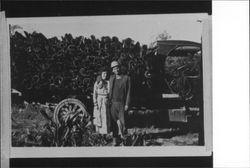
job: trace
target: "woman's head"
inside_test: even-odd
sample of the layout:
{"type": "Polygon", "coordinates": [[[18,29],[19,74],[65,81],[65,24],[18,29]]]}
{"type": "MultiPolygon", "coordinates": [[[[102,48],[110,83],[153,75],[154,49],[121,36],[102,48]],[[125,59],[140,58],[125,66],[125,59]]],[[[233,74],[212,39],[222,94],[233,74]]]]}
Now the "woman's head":
{"type": "Polygon", "coordinates": [[[101,74],[101,78],[102,80],[106,80],[108,75],[107,72],[108,71],[102,71],[101,74]]]}
{"type": "Polygon", "coordinates": [[[108,78],[108,69],[105,67],[104,67],[100,69],[100,76],[101,80],[107,80],[108,78]]]}
{"type": "Polygon", "coordinates": [[[100,73],[100,74],[97,78],[97,82],[98,86],[100,89],[104,87],[102,86],[105,86],[107,82],[106,81],[108,78],[108,70],[105,68],[101,68],[100,73]]]}

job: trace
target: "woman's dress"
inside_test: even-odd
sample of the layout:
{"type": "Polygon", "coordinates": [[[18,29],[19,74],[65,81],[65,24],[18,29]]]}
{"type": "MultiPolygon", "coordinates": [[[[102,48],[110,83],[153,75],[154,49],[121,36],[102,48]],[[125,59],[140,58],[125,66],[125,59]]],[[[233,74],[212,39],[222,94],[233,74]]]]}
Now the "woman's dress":
{"type": "Polygon", "coordinates": [[[109,85],[109,81],[99,81],[101,82],[95,82],[94,87],[93,97],[94,107],[94,111],[93,116],[94,118],[93,123],[96,127],[96,131],[101,134],[108,134],[110,131],[110,115],[108,109],[108,103],[109,85]],[[105,82],[105,84],[103,83],[105,82]]]}

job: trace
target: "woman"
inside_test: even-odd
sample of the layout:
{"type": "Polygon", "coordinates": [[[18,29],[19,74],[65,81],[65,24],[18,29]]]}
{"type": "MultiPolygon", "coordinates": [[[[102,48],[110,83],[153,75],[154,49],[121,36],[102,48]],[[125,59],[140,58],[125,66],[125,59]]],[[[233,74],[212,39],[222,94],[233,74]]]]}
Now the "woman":
{"type": "Polygon", "coordinates": [[[110,131],[110,116],[108,110],[108,100],[109,88],[108,73],[107,69],[102,69],[101,71],[101,75],[97,77],[97,80],[94,85],[93,99],[94,105],[94,111],[93,116],[94,118],[93,123],[96,127],[96,132],[100,133],[101,134],[108,134],[110,131]]]}

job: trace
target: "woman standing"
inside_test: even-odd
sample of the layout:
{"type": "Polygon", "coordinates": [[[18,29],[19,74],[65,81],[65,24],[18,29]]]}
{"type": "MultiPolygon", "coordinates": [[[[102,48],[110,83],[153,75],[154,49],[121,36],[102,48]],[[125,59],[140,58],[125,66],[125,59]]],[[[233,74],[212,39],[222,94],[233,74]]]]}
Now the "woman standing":
{"type": "Polygon", "coordinates": [[[110,131],[110,115],[108,111],[108,100],[109,88],[108,73],[107,69],[102,69],[101,71],[101,75],[97,77],[97,79],[94,85],[93,99],[94,105],[94,111],[93,116],[94,118],[93,123],[96,127],[96,132],[100,133],[101,134],[108,134],[110,131]]]}

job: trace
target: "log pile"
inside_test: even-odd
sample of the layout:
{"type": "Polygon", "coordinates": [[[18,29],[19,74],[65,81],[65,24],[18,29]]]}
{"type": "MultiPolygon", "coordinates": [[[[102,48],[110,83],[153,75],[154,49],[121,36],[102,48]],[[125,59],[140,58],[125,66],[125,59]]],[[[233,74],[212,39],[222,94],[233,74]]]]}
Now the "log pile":
{"type": "MultiPolygon", "coordinates": [[[[168,82],[170,87],[174,76],[180,77],[176,73],[176,68],[186,65],[191,65],[190,71],[198,72],[200,61],[200,56],[197,57],[173,60],[174,58],[166,58],[154,54],[154,50],[147,47],[147,45],[142,45],[130,38],[120,40],[116,37],[103,36],[99,39],[92,35],[88,38],[82,36],[74,37],[70,34],[66,34],[60,39],[56,37],[50,38],[45,37],[42,33],[35,32],[22,34],[16,31],[10,38],[11,56],[11,87],[21,91],[25,100],[29,102],[39,102],[43,103],[48,102],[57,103],[71,95],[82,95],[90,99],[92,97],[93,85],[99,72],[100,68],[110,66],[111,61],[116,60],[120,62],[122,72],[127,74],[131,77],[133,88],[132,94],[141,96],[143,99],[147,97],[154,99],[152,93],[160,94],[164,91],[158,89],[166,87],[165,78],[169,78],[168,82]],[[144,93],[148,95],[140,95],[144,93]]],[[[182,92],[180,88],[185,86],[179,86],[172,91],[177,93],[182,92]]],[[[152,100],[141,100],[142,104],[152,100]]]]}
{"type": "Polygon", "coordinates": [[[15,34],[11,36],[11,77],[12,87],[21,91],[27,101],[35,101],[40,102],[53,101],[53,99],[61,100],[71,94],[75,93],[87,96],[91,96],[94,83],[101,67],[109,67],[111,61],[118,60],[122,65],[122,71],[131,75],[134,74],[138,75],[143,73],[145,67],[143,59],[147,52],[147,46],[133,41],[130,37],[121,41],[116,37],[108,37],[108,36],[98,39],[93,35],[89,38],[81,36],[73,38],[71,34],[66,34],[60,40],[56,37],[51,38],[47,38],[41,33],[34,32],[30,33],[24,32],[24,35],[16,31],[15,34]]]}

